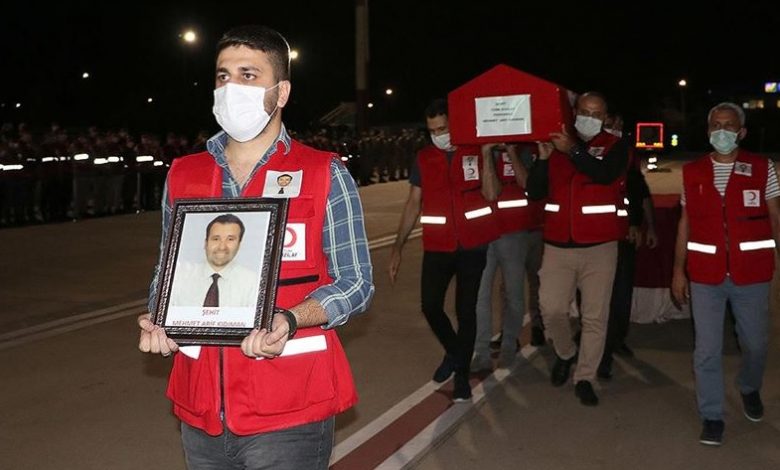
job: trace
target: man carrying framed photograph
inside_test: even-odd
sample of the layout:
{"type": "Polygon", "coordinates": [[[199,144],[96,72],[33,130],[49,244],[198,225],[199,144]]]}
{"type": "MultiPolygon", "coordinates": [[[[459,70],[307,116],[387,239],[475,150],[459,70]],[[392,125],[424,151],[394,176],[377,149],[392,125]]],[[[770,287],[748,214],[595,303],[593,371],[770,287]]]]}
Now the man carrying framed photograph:
{"type": "MultiPolygon", "coordinates": [[[[334,416],[352,406],[358,400],[347,359],[333,328],[347,322],[351,316],[366,311],[374,290],[361,204],[354,181],[334,155],[314,150],[290,139],[280,115],[290,96],[289,44],[278,32],[262,26],[243,26],[227,32],[218,43],[214,114],[223,131],[208,140],[208,151],[175,160],[169,172],[163,214],[163,234],[167,233],[174,201],[189,198],[289,197],[287,230],[296,245],[282,259],[276,305],[287,311],[274,317],[271,330],[254,329],[238,347],[205,347],[176,354],[166,395],[172,400],[174,413],[182,422],[182,440],[188,468],[222,468],[327,469],[333,441],[334,416]],[[281,195],[276,181],[282,174],[294,177],[281,195]]],[[[180,347],[144,314],[137,320],[141,329],[139,350],[168,356],[180,347]]],[[[159,264],[150,294],[150,310],[157,304],[159,264]]]]}

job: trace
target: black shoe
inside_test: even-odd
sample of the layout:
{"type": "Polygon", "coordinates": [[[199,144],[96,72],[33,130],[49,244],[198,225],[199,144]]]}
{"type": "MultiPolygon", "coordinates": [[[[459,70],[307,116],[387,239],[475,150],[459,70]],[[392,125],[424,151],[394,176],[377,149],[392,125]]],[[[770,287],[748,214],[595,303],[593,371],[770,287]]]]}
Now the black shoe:
{"type": "Polygon", "coordinates": [[[743,410],[745,417],[753,422],[759,422],[763,419],[764,409],[759,391],[755,391],[748,394],[742,394],[743,410]]]}
{"type": "Polygon", "coordinates": [[[723,420],[703,420],[703,426],[699,441],[701,444],[713,446],[719,446],[722,444],[724,428],[725,426],[723,420]]]}
{"type": "Polygon", "coordinates": [[[531,345],[538,347],[546,345],[546,339],[544,334],[544,330],[542,327],[534,326],[533,325],[531,335],[531,345]]]}
{"type": "Polygon", "coordinates": [[[612,366],[611,362],[606,362],[602,361],[599,366],[597,370],[597,378],[604,380],[611,380],[613,376],[612,370],[612,366]]]}
{"type": "Polygon", "coordinates": [[[576,383],[575,388],[575,395],[579,398],[581,403],[586,406],[597,406],[599,402],[598,398],[590,382],[584,380],[576,383]]]}
{"type": "Polygon", "coordinates": [[[459,373],[455,375],[454,381],[453,396],[453,401],[457,403],[471,401],[472,395],[471,387],[469,381],[468,374],[463,374],[459,373]]]}
{"type": "Polygon", "coordinates": [[[625,357],[630,357],[628,358],[634,357],[634,352],[624,343],[622,343],[614,349],[614,353],[620,356],[625,357]]]}
{"type": "Polygon", "coordinates": [[[433,376],[433,381],[440,383],[445,381],[454,373],[456,365],[455,359],[449,355],[445,355],[440,366],[436,370],[433,376]]]}
{"type": "Polygon", "coordinates": [[[571,368],[574,358],[571,358],[566,360],[559,358],[556,353],[556,359],[551,372],[551,382],[555,387],[561,386],[566,383],[569,377],[571,368]]]}

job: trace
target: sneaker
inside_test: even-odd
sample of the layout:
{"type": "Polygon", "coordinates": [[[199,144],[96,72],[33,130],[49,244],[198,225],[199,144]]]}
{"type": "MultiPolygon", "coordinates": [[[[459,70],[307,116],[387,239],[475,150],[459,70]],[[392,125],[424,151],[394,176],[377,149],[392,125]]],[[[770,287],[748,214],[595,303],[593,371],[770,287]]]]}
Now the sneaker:
{"type": "Polygon", "coordinates": [[[578,381],[575,386],[575,394],[580,400],[581,404],[588,406],[597,406],[599,402],[598,398],[590,382],[585,380],[581,381],[578,381]]]}
{"type": "Polygon", "coordinates": [[[763,419],[764,409],[759,391],[755,391],[748,394],[741,394],[743,405],[743,412],[747,419],[753,422],[759,422],[763,419]]]}
{"type": "Polygon", "coordinates": [[[510,369],[514,367],[517,361],[517,353],[514,348],[510,347],[511,348],[502,348],[500,353],[499,358],[498,366],[501,368],[510,369]]]}
{"type": "Polygon", "coordinates": [[[544,333],[544,328],[537,326],[533,326],[531,333],[531,345],[538,347],[546,345],[546,339],[544,333]]]}
{"type": "Polygon", "coordinates": [[[493,368],[493,363],[491,358],[489,354],[485,354],[477,353],[474,357],[470,368],[472,373],[488,372],[492,372],[493,368]]]}
{"type": "Polygon", "coordinates": [[[620,356],[629,358],[634,357],[634,352],[624,343],[622,343],[614,349],[614,353],[620,356]]]}
{"type": "Polygon", "coordinates": [[[704,420],[702,430],[699,441],[701,444],[713,446],[720,446],[722,443],[724,428],[725,426],[723,420],[704,420]]]}
{"type": "Polygon", "coordinates": [[[441,364],[436,370],[433,376],[433,381],[440,383],[445,381],[454,373],[456,364],[455,363],[455,359],[451,356],[447,354],[444,357],[441,364]]]}
{"type": "Polygon", "coordinates": [[[453,396],[453,402],[459,403],[471,401],[472,395],[471,387],[469,382],[468,375],[459,373],[455,375],[454,381],[453,396]]]}
{"type": "Polygon", "coordinates": [[[559,358],[556,353],[556,359],[551,372],[551,382],[555,387],[561,386],[566,383],[569,377],[571,368],[574,358],[571,358],[566,360],[559,358]]]}

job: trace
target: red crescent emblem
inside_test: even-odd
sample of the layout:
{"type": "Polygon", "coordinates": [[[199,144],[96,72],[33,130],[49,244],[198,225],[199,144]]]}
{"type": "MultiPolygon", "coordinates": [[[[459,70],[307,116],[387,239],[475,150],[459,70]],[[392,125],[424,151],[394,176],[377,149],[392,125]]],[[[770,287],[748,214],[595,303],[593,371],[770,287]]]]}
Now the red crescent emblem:
{"type": "Polygon", "coordinates": [[[286,227],[286,232],[285,239],[284,248],[290,248],[294,246],[297,241],[297,234],[294,230],[289,227],[286,227]],[[288,236],[286,235],[289,235],[289,242],[285,242],[288,240],[288,236]]]}

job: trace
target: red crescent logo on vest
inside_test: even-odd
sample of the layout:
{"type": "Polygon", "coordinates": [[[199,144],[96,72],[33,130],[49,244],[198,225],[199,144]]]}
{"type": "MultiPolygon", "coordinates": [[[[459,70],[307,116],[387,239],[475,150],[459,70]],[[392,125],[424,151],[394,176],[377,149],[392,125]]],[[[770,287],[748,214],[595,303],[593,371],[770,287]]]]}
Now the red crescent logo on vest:
{"type": "Polygon", "coordinates": [[[284,248],[290,248],[296,244],[297,240],[297,233],[289,227],[286,227],[286,231],[285,238],[284,248]]]}

